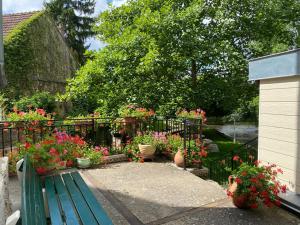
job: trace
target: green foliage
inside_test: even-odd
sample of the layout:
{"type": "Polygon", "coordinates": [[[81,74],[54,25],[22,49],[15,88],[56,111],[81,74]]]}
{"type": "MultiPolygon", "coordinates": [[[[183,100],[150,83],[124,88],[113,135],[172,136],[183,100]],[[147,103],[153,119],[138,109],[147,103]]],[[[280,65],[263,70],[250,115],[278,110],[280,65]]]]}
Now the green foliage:
{"type": "Polygon", "coordinates": [[[85,102],[84,110],[90,112],[97,108],[102,112],[116,114],[120,106],[133,103],[146,108],[160,109],[162,114],[173,113],[173,107],[192,109],[202,107],[210,116],[221,116],[232,113],[243,102],[247,102],[258,94],[257,85],[248,82],[248,59],[255,57],[294,47],[300,40],[297,35],[297,11],[300,7],[298,1],[266,0],[268,1],[252,0],[239,1],[235,0],[214,1],[192,0],[158,0],[154,1],[144,0],[130,0],[125,4],[118,8],[113,7],[101,13],[94,28],[99,38],[108,45],[97,52],[93,53],[88,61],[80,70],[75,78],[69,81],[66,97],[78,103],[85,102]]]}
{"type": "Polygon", "coordinates": [[[152,133],[148,133],[150,134],[139,135],[135,137],[134,138],[132,143],[138,145],[138,144],[149,145],[155,145],[156,143],[156,142],[155,138],[154,138],[152,133]]]}
{"type": "Polygon", "coordinates": [[[95,4],[95,0],[80,0],[82,1],[74,0],[52,0],[45,4],[46,10],[53,18],[57,25],[63,33],[70,47],[77,51],[80,57],[81,62],[84,62],[84,53],[89,46],[85,46],[85,42],[87,38],[93,35],[92,26],[95,20],[91,16],[94,12],[95,4]]]}
{"type": "Polygon", "coordinates": [[[33,109],[42,108],[46,110],[46,112],[53,113],[56,107],[55,97],[48,92],[39,92],[31,96],[26,96],[19,99],[18,101],[14,102],[14,105],[17,109],[25,112],[33,108],[33,109]]]}
{"type": "Polygon", "coordinates": [[[92,165],[99,165],[101,162],[102,156],[103,156],[101,151],[95,151],[95,149],[87,146],[86,147],[82,149],[82,154],[83,158],[87,158],[90,159],[92,165]]]}
{"type": "Polygon", "coordinates": [[[31,33],[29,27],[30,27],[38,23],[39,18],[41,18],[44,14],[44,12],[38,12],[28,19],[20,23],[5,37],[4,42],[4,47],[5,67],[6,75],[8,79],[8,87],[4,92],[6,96],[10,98],[15,97],[20,95],[22,90],[26,88],[28,89],[31,83],[27,78],[26,75],[31,73],[31,71],[34,71],[35,62],[34,55],[34,50],[30,44],[31,33]]]}

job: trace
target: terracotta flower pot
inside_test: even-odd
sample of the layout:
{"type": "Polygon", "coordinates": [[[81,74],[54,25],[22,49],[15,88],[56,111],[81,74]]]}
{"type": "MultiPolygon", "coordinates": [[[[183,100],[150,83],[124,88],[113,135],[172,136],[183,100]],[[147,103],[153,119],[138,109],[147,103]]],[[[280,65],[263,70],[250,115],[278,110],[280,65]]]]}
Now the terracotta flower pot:
{"type": "Polygon", "coordinates": [[[184,167],[184,157],[181,151],[182,150],[178,150],[176,154],[175,155],[174,160],[175,164],[179,167],[184,167]]]}
{"type": "Polygon", "coordinates": [[[154,146],[150,145],[143,145],[139,144],[138,146],[141,154],[141,157],[144,159],[153,159],[154,157],[155,152],[156,150],[154,146]]]}
{"type": "Polygon", "coordinates": [[[250,208],[249,199],[249,195],[245,194],[239,194],[241,195],[236,194],[236,192],[238,185],[233,179],[231,176],[229,176],[228,181],[228,190],[231,194],[232,192],[232,199],[233,203],[237,208],[244,209],[248,209],[250,208]]]}

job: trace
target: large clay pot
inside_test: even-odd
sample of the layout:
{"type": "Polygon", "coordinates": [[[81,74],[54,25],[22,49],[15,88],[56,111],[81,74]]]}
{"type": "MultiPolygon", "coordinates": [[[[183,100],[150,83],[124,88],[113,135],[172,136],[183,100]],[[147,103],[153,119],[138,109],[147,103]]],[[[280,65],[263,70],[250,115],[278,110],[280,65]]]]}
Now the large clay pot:
{"type": "Polygon", "coordinates": [[[141,154],[141,157],[144,159],[153,159],[154,157],[155,152],[156,150],[154,146],[150,145],[143,145],[139,144],[138,146],[141,154]]]}
{"type": "Polygon", "coordinates": [[[232,199],[233,203],[237,208],[244,209],[249,209],[250,207],[249,200],[249,196],[245,194],[239,194],[241,195],[236,194],[236,192],[238,185],[233,179],[231,176],[229,176],[228,181],[228,190],[231,194],[232,192],[232,199]]]}
{"type": "Polygon", "coordinates": [[[175,155],[174,160],[175,164],[179,167],[184,167],[184,162],[185,164],[184,159],[184,157],[181,151],[182,150],[178,150],[176,154],[175,155]]]}

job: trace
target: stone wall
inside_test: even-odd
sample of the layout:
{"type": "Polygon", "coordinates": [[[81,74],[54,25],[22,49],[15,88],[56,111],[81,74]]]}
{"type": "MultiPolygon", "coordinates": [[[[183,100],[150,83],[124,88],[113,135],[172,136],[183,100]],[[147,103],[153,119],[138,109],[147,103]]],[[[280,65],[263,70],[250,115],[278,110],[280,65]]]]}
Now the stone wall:
{"type": "Polygon", "coordinates": [[[66,79],[73,77],[79,65],[76,53],[69,48],[66,43],[51,17],[42,12],[37,15],[32,16],[30,23],[28,21],[16,28],[17,30],[7,37],[6,36],[5,45],[6,74],[9,84],[7,90],[16,96],[25,95],[29,95],[38,91],[47,91],[51,93],[64,92],[66,83],[66,79]]]}

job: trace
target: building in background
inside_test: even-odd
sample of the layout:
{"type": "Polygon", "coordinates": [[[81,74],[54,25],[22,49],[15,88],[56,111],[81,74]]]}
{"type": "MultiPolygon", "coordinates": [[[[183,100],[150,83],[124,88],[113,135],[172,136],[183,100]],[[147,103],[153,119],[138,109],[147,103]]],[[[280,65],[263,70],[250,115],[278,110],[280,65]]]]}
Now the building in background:
{"type": "Polygon", "coordinates": [[[66,80],[74,76],[75,72],[79,65],[76,53],[71,49],[68,46],[51,17],[41,10],[40,12],[29,12],[4,15],[3,20],[4,47],[5,69],[8,84],[5,90],[11,97],[15,97],[32,94],[41,91],[47,91],[51,93],[60,93],[64,92],[66,84],[66,80]]]}

